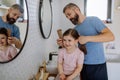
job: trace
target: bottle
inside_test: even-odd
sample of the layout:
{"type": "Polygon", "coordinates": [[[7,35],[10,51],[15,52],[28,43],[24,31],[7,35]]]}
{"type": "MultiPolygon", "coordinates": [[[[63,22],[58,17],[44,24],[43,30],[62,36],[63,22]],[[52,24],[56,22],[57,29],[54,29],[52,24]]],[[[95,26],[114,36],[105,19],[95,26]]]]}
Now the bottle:
{"type": "Polygon", "coordinates": [[[43,80],[44,74],[44,68],[42,66],[40,70],[40,75],[39,80],[43,80]]]}
{"type": "Polygon", "coordinates": [[[46,61],[44,60],[42,64],[43,68],[43,72],[46,72],[46,61]]]}
{"type": "Polygon", "coordinates": [[[39,72],[40,70],[40,75],[39,80],[43,80],[44,74],[46,71],[46,61],[44,60],[41,66],[39,72]]]}

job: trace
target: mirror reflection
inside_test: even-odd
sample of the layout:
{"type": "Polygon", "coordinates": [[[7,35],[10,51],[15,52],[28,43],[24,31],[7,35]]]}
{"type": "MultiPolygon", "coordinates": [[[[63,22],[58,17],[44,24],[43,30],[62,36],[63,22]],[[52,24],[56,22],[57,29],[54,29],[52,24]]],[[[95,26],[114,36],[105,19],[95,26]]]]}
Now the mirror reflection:
{"type": "Polygon", "coordinates": [[[52,24],[52,13],[51,0],[40,0],[39,11],[39,19],[40,27],[42,35],[45,39],[49,38],[50,34],[51,34],[52,24]]]}
{"type": "Polygon", "coordinates": [[[5,63],[10,61],[14,59],[21,51],[25,42],[27,34],[28,27],[27,26],[27,21],[28,23],[27,16],[27,8],[26,1],[24,0],[1,0],[0,3],[1,1],[0,6],[0,63],[5,63]]]}

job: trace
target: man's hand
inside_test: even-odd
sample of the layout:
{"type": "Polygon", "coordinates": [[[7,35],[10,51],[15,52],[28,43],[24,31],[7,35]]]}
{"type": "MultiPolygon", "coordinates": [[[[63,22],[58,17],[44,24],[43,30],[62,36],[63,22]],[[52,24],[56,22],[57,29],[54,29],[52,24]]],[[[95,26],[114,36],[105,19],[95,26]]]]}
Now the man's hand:
{"type": "Polygon", "coordinates": [[[16,38],[14,37],[8,37],[8,43],[11,44],[15,44],[16,42],[16,38]]]}
{"type": "Polygon", "coordinates": [[[8,44],[13,44],[17,47],[16,48],[20,49],[22,47],[22,43],[21,40],[20,40],[15,37],[8,37],[8,44]]]}
{"type": "Polygon", "coordinates": [[[88,37],[86,36],[80,36],[79,39],[79,43],[82,44],[86,44],[88,41],[88,37]]]}
{"type": "Polygon", "coordinates": [[[57,44],[62,47],[63,47],[63,40],[61,39],[57,39],[57,44]]]}

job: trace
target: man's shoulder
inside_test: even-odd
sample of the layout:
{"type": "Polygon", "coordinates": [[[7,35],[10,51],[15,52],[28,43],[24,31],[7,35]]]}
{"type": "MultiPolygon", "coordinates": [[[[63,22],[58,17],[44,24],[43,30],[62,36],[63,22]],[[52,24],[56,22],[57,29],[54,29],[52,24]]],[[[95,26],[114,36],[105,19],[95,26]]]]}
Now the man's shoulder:
{"type": "Polygon", "coordinates": [[[3,19],[2,21],[2,16],[0,16],[0,22],[2,25],[3,19]]]}
{"type": "Polygon", "coordinates": [[[98,17],[94,16],[89,16],[87,17],[86,18],[86,19],[93,20],[100,19],[98,17]]]}
{"type": "Polygon", "coordinates": [[[12,25],[16,28],[17,28],[19,27],[15,24],[12,25]]]}

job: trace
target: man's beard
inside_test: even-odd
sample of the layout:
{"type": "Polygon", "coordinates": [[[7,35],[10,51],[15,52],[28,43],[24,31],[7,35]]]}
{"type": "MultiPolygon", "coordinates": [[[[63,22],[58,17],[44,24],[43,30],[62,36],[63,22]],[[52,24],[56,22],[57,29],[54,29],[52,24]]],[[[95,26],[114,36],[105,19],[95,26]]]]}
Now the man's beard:
{"type": "Polygon", "coordinates": [[[13,18],[10,18],[9,13],[6,17],[8,23],[11,24],[13,24],[17,21],[13,18]]]}
{"type": "Polygon", "coordinates": [[[70,20],[74,25],[78,24],[78,21],[79,17],[76,13],[73,19],[72,17],[70,20]]]}

